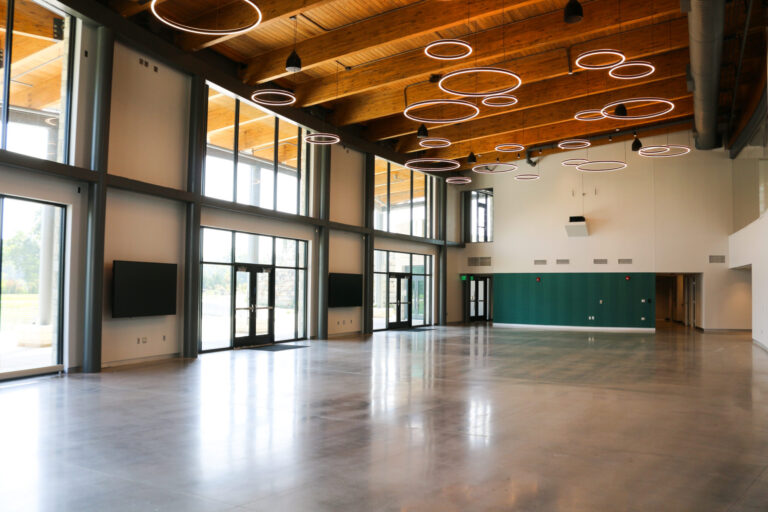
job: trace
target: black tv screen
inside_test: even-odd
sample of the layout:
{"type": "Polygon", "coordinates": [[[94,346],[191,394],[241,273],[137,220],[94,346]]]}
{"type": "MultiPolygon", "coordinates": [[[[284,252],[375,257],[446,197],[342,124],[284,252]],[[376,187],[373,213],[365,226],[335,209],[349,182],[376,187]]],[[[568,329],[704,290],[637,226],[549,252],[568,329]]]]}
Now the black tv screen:
{"type": "Polygon", "coordinates": [[[347,307],[355,307],[362,306],[362,301],[363,289],[362,291],[363,276],[359,274],[351,274],[331,273],[329,276],[329,302],[328,307],[332,308],[347,307]]]}
{"type": "Polygon", "coordinates": [[[112,318],[118,318],[169,315],[176,315],[177,277],[177,265],[157,263],[125,261],[113,261],[112,303],[112,318]]]}

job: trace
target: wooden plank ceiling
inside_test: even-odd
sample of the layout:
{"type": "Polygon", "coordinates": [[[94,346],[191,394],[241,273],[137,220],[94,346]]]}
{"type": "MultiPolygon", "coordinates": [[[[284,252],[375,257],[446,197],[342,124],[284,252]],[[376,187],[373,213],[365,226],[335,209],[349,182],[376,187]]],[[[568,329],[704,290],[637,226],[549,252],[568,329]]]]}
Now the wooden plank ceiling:
{"type": "MultiPolygon", "coordinates": [[[[690,120],[694,112],[685,69],[689,61],[687,18],[678,0],[592,0],[583,2],[584,18],[575,25],[563,22],[563,0],[254,0],[264,14],[262,24],[244,35],[215,37],[175,32],[175,43],[192,53],[208,47],[242,64],[242,81],[254,86],[272,83],[295,91],[300,107],[320,106],[327,110],[329,119],[337,126],[357,125],[369,140],[387,143],[402,153],[416,154],[422,151],[415,133],[420,125],[402,115],[406,104],[428,99],[459,98],[442,92],[429,77],[468,67],[493,66],[511,70],[521,77],[523,84],[514,94],[520,102],[513,106],[496,109],[480,105],[479,115],[468,122],[429,125],[430,135],[449,138],[451,147],[425,151],[423,155],[459,159],[465,169],[467,155],[473,151],[483,163],[511,156],[493,151],[497,144],[515,142],[530,148],[551,147],[563,139],[590,137],[633,128],[650,129],[673,120],[690,120]],[[574,113],[625,98],[662,97],[675,102],[674,111],[646,121],[609,120],[586,122],[573,120],[574,113]],[[657,68],[654,74],[634,81],[610,78],[606,70],[582,70],[573,63],[583,51],[609,47],[622,51],[628,60],[647,60],[657,68]],[[459,37],[472,45],[474,53],[463,60],[441,61],[425,57],[424,47],[434,40],[459,37]],[[292,74],[285,71],[285,60],[294,48],[302,58],[302,71],[292,74]]],[[[764,5],[755,1],[752,30],[743,66],[740,91],[732,91],[745,15],[744,0],[727,3],[720,104],[724,121],[729,118],[732,94],[747,95],[764,68],[764,5]]],[[[158,0],[158,10],[186,24],[220,27],[247,23],[253,12],[243,0],[158,0]]],[[[147,12],[149,0],[110,0],[113,7],[125,16],[158,26],[147,12]]],[[[510,80],[473,75],[453,81],[451,85],[472,90],[487,90],[505,86],[510,80]]],[[[648,112],[649,106],[630,107],[629,114],[648,112]]],[[[450,107],[432,110],[433,114],[450,115],[450,107]]],[[[227,126],[215,127],[225,133],[227,126]]]]}

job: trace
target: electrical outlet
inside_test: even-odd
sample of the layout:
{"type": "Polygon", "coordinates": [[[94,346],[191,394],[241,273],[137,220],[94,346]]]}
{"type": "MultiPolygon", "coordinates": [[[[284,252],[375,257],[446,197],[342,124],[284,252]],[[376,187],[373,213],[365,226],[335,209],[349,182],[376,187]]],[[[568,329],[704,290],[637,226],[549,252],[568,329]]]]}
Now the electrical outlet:
{"type": "Polygon", "coordinates": [[[140,338],[137,338],[136,343],[136,344],[140,344],[140,338]]]}
{"type": "Polygon", "coordinates": [[[142,340],[142,344],[146,344],[147,342],[147,337],[142,337],[141,342],[142,340]]]}
{"type": "Polygon", "coordinates": [[[166,335],[163,335],[162,338],[163,341],[166,341],[166,335]]]}

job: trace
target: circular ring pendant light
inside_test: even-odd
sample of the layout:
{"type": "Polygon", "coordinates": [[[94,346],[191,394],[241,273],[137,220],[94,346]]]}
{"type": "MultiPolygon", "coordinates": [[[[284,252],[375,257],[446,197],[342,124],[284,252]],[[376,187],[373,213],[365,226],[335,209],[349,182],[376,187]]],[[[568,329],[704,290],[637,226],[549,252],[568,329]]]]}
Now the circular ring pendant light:
{"type": "Polygon", "coordinates": [[[609,69],[622,64],[626,61],[625,55],[620,51],[613,49],[597,49],[581,53],[575,60],[575,65],[586,70],[596,70],[609,69]],[[604,64],[591,64],[583,62],[585,59],[589,59],[598,56],[612,57],[617,60],[604,64]]]}
{"type": "Polygon", "coordinates": [[[600,109],[588,109],[577,112],[574,116],[574,119],[587,122],[598,121],[605,119],[605,117],[600,109]]]}
{"type": "Polygon", "coordinates": [[[561,162],[562,167],[563,166],[568,167],[572,166],[575,167],[579,165],[584,164],[589,162],[589,160],[583,159],[567,159],[561,162]]]}
{"type": "Polygon", "coordinates": [[[460,122],[472,119],[478,115],[480,110],[476,105],[466,100],[456,99],[434,99],[415,102],[407,106],[403,113],[407,118],[417,122],[432,124],[446,124],[460,122]],[[441,119],[435,118],[421,117],[413,114],[413,110],[428,107],[441,105],[454,105],[470,109],[470,113],[464,116],[458,116],[451,118],[445,118],[441,119]]]}
{"type": "Polygon", "coordinates": [[[459,60],[469,56],[473,53],[473,48],[468,42],[458,39],[441,39],[428,44],[424,49],[425,55],[433,59],[445,61],[459,60]],[[458,47],[462,53],[451,54],[439,53],[439,49],[445,47],[458,47]]]}
{"type": "Polygon", "coordinates": [[[516,153],[521,152],[525,150],[525,146],[520,144],[512,143],[504,143],[496,146],[495,151],[499,152],[512,153],[516,153]]]}
{"type": "Polygon", "coordinates": [[[428,137],[419,140],[419,146],[424,148],[431,149],[436,149],[448,147],[452,144],[450,140],[446,138],[438,137],[428,137]]]}
{"type": "Polygon", "coordinates": [[[613,67],[609,70],[609,74],[612,78],[626,80],[630,80],[642,78],[652,75],[656,69],[654,65],[647,61],[626,61],[613,67]],[[644,70],[633,73],[620,73],[619,71],[623,69],[625,70],[628,68],[644,68],[644,70]]]}
{"type": "Polygon", "coordinates": [[[448,73],[442,77],[438,83],[439,88],[446,93],[468,97],[480,97],[495,96],[510,93],[519,88],[522,83],[521,78],[513,72],[502,68],[492,67],[473,67],[458,70],[448,73]],[[484,74],[482,73],[503,75],[515,81],[515,85],[495,90],[482,92],[472,91],[461,91],[447,87],[445,83],[446,81],[456,77],[468,74],[484,74]]]}
{"type": "Polygon", "coordinates": [[[518,166],[514,164],[510,163],[496,163],[494,164],[480,164],[473,167],[471,171],[481,174],[500,174],[512,172],[518,170],[518,166]]]}
{"type": "Polygon", "coordinates": [[[514,179],[520,181],[534,181],[540,179],[541,176],[539,174],[529,173],[523,173],[514,176],[514,179]]]}
{"type": "Polygon", "coordinates": [[[286,106],[294,104],[296,101],[296,97],[291,91],[280,89],[259,89],[252,94],[251,99],[256,103],[268,106],[286,106]]]}
{"type": "Polygon", "coordinates": [[[449,171],[457,169],[461,166],[458,161],[449,159],[432,157],[424,157],[409,160],[405,163],[405,167],[413,170],[425,172],[436,172],[449,171]]]}
{"type": "Polygon", "coordinates": [[[318,132],[304,136],[304,141],[310,144],[317,145],[331,145],[339,143],[341,139],[339,136],[331,133],[326,133],[318,132]]]}
{"type": "Polygon", "coordinates": [[[586,139],[570,139],[558,142],[558,148],[565,150],[572,150],[583,149],[587,148],[591,146],[591,142],[586,139]]]}
{"type": "Polygon", "coordinates": [[[505,94],[498,94],[491,96],[487,96],[482,99],[482,104],[489,107],[498,108],[513,106],[519,102],[516,96],[505,94]]]}
{"type": "Polygon", "coordinates": [[[255,21],[244,26],[225,29],[213,29],[201,27],[196,27],[177,22],[159,13],[157,9],[158,0],[152,0],[150,7],[151,11],[156,18],[163,23],[175,29],[196,34],[212,36],[237,35],[245,33],[251,30],[260,24],[262,20],[262,14],[259,8],[250,0],[238,0],[247,6],[252,9],[256,17],[255,21]]]}
{"type": "Polygon", "coordinates": [[[685,155],[691,152],[691,147],[684,145],[669,144],[667,145],[647,146],[642,148],[638,151],[638,155],[645,157],[654,157],[671,158],[685,155]]]}
{"type": "Polygon", "coordinates": [[[603,161],[597,160],[599,161],[589,161],[576,166],[576,169],[582,172],[592,172],[596,173],[605,172],[612,172],[621,170],[627,167],[627,163],[622,161],[611,161],[607,160],[603,161]]]}
{"type": "Polygon", "coordinates": [[[674,110],[675,106],[673,102],[667,99],[650,97],[641,97],[616,101],[606,104],[601,110],[602,115],[607,118],[618,120],[644,120],[662,116],[674,110]],[[648,103],[665,105],[660,111],[647,114],[618,116],[612,110],[619,105],[637,104],[638,103],[648,103]]]}
{"type": "Polygon", "coordinates": [[[459,176],[455,176],[453,177],[449,177],[445,179],[446,183],[455,185],[468,184],[472,182],[472,179],[469,177],[459,176]]]}

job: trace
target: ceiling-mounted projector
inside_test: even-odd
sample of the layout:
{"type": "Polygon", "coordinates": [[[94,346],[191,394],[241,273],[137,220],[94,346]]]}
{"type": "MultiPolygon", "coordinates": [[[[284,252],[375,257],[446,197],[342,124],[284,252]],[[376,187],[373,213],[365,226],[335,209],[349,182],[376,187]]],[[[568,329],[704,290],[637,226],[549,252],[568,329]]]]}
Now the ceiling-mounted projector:
{"type": "Polygon", "coordinates": [[[586,219],[584,216],[569,216],[569,223],[565,227],[568,237],[584,237],[589,235],[586,219]]]}

